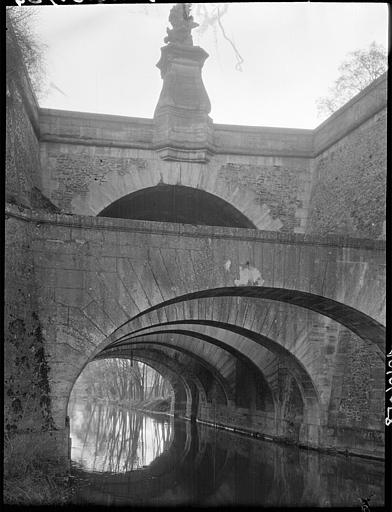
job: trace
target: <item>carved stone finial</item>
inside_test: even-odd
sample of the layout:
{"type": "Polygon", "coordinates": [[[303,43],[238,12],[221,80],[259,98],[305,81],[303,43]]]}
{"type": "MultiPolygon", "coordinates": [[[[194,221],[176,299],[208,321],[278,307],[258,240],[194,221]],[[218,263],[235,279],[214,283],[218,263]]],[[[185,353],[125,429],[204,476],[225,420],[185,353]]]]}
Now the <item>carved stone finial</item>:
{"type": "Polygon", "coordinates": [[[167,35],[164,39],[164,43],[176,43],[191,46],[193,45],[193,41],[191,33],[192,29],[200,25],[193,21],[193,16],[190,15],[191,6],[188,2],[174,5],[170,12],[169,21],[174,29],[167,28],[167,35]]]}

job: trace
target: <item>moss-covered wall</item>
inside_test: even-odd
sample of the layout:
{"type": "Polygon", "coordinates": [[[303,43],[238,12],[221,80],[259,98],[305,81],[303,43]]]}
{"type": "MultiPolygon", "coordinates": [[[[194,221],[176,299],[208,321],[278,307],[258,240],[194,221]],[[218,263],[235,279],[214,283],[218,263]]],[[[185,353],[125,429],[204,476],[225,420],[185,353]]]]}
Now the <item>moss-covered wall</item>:
{"type": "Polygon", "coordinates": [[[5,395],[5,428],[6,432],[14,433],[19,431],[32,432],[49,430],[53,428],[53,422],[51,414],[51,407],[50,390],[48,378],[49,370],[45,354],[43,334],[39,320],[36,293],[37,289],[30,247],[31,242],[29,224],[12,218],[6,218],[5,227],[6,240],[5,257],[5,363],[4,387],[5,395]]]}
{"type": "Polygon", "coordinates": [[[7,74],[6,119],[6,200],[26,206],[31,206],[31,192],[34,187],[39,188],[40,170],[38,104],[32,91],[28,77],[24,73],[24,66],[19,66],[13,74],[7,74]]]}
{"type": "Polygon", "coordinates": [[[42,194],[42,185],[40,153],[39,105],[32,90],[30,81],[22,64],[12,73],[7,73],[6,116],[6,163],[5,196],[6,202],[21,205],[25,207],[45,210],[54,213],[60,211],[42,194]]]}

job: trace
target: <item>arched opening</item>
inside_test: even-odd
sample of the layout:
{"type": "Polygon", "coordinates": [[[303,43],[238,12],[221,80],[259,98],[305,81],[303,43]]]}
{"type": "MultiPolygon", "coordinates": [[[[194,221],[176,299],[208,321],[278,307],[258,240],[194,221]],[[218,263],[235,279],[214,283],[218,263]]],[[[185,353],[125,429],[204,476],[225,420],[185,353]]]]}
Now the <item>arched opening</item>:
{"type": "Polygon", "coordinates": [[[76,381],[71,392],[70,400],[81,398],[91,401],[112,402],[119,405],[130,406],[140,405],[146,402],[166,402],[169,410],[173,391],[170,381],[152,367],[142,362],[129,358],[115,357],[96,359],[86,365],[76,381]]]}
{"type": "Polygon", "coordinates": [[[178,185],[161,184],[134,192],[119,199],[100,212],[97,216],[152,221],[200,225],[219,226],[256,229],[255,225],[243,214],[237,209],[226,201],[212,194],[199,189],[178,185]]]}
{"type": "Polygon", "coordinates": [[[153,306],[136,315],[116,330],[116,338],[120,339],[119,333],[129,324],[137,319],[163,307],[195,299],[219,297],[248,297],[264,299],[292,304],[326,316],[343,325],[366,341],[375,344],[377,348],[377,355],[384,360],[385,327],[368,315],[348,305],[326,297],[298,290],[274,287],[256,286],[236,286],[232,287],[213,288],[189,293],[164,301],[153,306]]]}
{"type": "Polygon", "coordinates": [[[149,408],[158,413],[172,413],[176,389],[165,375],[144,362],[128,358],[113,357],[95,360],[86,365],[73,386],[68,405],[68,415],[70,419],[70,433],[72,441],[72,460],[85,470],[99,472],[123,473],[147,466],[169,448],[173,438],[173,422],[169,415],[162,416],[160,422],[151,417],[140,412],[149,408]]]}

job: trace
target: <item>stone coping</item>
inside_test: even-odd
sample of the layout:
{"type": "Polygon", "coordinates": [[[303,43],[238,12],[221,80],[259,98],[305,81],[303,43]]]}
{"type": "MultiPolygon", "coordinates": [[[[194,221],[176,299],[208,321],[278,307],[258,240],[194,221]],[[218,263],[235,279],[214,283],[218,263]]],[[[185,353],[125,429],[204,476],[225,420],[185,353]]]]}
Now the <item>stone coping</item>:
{"type": "Polygon", "coordinates": [[[89,112],[74,111],[59,109],[55,109],[40,107],[39,112],[40,116],[50,116],[55,117],[74,118],[78,119],[82,118],[95,120],[100,121],[108,121],[121,123],[134,124],[142,124],[153,125],[153,119],[148,118],[144,118],[125,116],[114,114],[93,113],[89,112]]]}
{"type": "Polygon", "coordinates": [[[241,132],[246,133],[268,133],[290,135],[313,135],[315,129],[308,129],[285,127],[281,127],[246,125],[242,125],[222,124],[214,123],[213,125],[215,130],[218,131],[241,132]]]}
{"type": "MultiPolygon", "coordinates": [[[[336,121],[343,114],[352,107],[359,101],[368,95],[370,91],[379,87],[380,86],[384,86],[384,81],[387,88],[387,72],[385,72],[376,79],[336,111],[332,114],[312,131],[316,132],[320,131],[330,123],[336,121]]],[[[385,93],[385,98],[384,107],[387,103],[387,97],[385,93]]]]}
{"type": "Polygon", "coordinates": [[[253,229],[223,227],[217,226],[197,226],[189,224],[178,224],[161,222],[125,219],[63,214],[51,214],[44,212],[39,212],[10,204],[6,204],[5,213],[6,218],[11,217],[38,224],[48,224],[74,228],[129,232],[173,236],[200,238],[239,240],[254,242],[278,243],[289,244],[327,246],[385,251],[386,244],[385,240],[376,240],[357,238],[353,238],[346,236],[333,235],[322,237],[315,235],[281,233],[274,231],[264,231],[253,229]]]}
{"type": "MultiPolygon", "coordinates": [[[[307,158],[315,158],[385,108],[387,104],[386,88],[387,78],[385,73],[377,79],[334,113],[320,125],[314,129],[306,129],[220,124],[213,124],[214,136],[241,137],[232,144],[228,141],[224,140],[213,148],[215,154],[233,154],[298,157],[307,158]],[[251,145],[246,142],[249,135],[262,138],[251,145]]],[[[63,143],[134,148],[155,149],[153,142],[154,119],[95,113],[39,108],[39,114],[41,129],[45,124],[45,118],[59,119],[54,133],[47,132],[42,133],[42,141],[63,143]],[[84,121],[86,126],[98,128],[104,128],[105,122],[117,125],[121,132],[127,126],[150,128],[151,132],[143,143],[139,140],[124,140],[115,135],[110,139],[95,137],[71,136],[66,133],[58,133],[61,124],[61,119],[84,121]]]]}

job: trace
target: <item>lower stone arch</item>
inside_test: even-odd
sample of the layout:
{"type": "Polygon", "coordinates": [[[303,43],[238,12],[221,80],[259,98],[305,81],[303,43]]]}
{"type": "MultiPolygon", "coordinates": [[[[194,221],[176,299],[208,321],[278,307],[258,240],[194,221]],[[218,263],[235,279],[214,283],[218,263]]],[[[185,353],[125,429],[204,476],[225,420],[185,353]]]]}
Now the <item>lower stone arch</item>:
{"type": "Polygon", "coordinates": [[[146,364],[168,379],[172,386],[175,396],[173,412],[175,416],[182,416],[186,417],[190,414],[195,398],[195,386],[198,393],[203,392],[201,383],[195,384],[190,376],[186,377],[180,369],[176,370],[167,360],[159,360],[150,352],[142,350],[131,355],[125,350],[123,352],[111,353],[102,353],[95,357],[95,360],[100,359],[113,358],[132,359],[146,364]]]}
{"type": "MultiPolygon", "coordinates": [[[[320,407],[318,394],[313,385],[312,380],[299,361],[294,361],[295,357],[288,354],[286,349],[282,347],[280,352],[285,355],[287,370],[290,371],[300,391],[300,395],[306,412],[303,416],[304,422],[298,432],[298,436],[293,441],[305,444],[317,445],[319,438],[319,428],[321,420],[322,412],[320,407]]],[[[160,332],[165,332],[158,329],[167,326],[175,326],[179,324],[183,324],[189,327],[189,331],[184,330],[184,326],[180,326],[180,330],[173,330],[170,328],[168,332],[177,332],[201,339],[209,340],[211,344],[223,344],[218,340],[192,331],[192,324],[207,325],[219,325],[219,327],[237,332],[262,344],[264,337],[260,335],[237,326],[230,325],[212,321],[182,320],[176,321],[164,322],[139,329],[129,334],[127,338],[123,337],[122,341],[116,343],[127,343],[141,336],[142,331],[155,336],[160,332]]],[[[277,435],[287,437],[288,431],[281,426],[280,418],[277,416],[279,408],[274,407],[277,435]]]]}
{"type": "MultiPolygon", "coordinates": [[[[226,382],[216,369],[209,363],[190,351],[182,347],[174,346],[168,343],[155,341],[146,340],[144,336],[134,338],[137,340],[142,337],[141,341],[133,341],[129,343],[129,350],[133,350],[133,347],[139,348],[139,346],[144,347],[160,348],[163,347],[180,352],[188,356],[192,359],[195,359],[198,364],[206,369],[221,388],[221,392],[224,396],[224,403],[226,404],[231,399],[230,392],[227,388],[226,382]]],[[[111,353],[117,348],[109,348],[103,350],[102,353],[111,353]]],[[[204,393],[207,398],[207,393],[205,390],[204,393]]],[[[128,348],[128,344],[124,346],[128,348]]]]}
{"type": "MultiPolygon", "coordinates": [[[[284,348],[280,346],[272,340],[264,336],[257,333],[236,325],[219,322],[211,320],[195,320],[181,320],[162,322],[137,329],[129,334],[124,336],[111,344],[110,346],[115,346],[128,340],[136,337],[141,333],[152,330],[153,334],[159,332],[159,328],[166,326],[172,326],[183,325],[190,326],[194,325],[211,326],[236,333],[257,343],[263,346],[267,343],[267,347],[272,346],[283,355],[291,361],[296,369],[298,378],[300,375],[308,392],[308,398],[312,398],[312,403],[318,404],[319,400],[317,391],[313,384],[312,380],[306,370],[298,360],[284,348]]],[[[210,342],[216,344],[222,344],[214,338],[204,336],[203,339],[209,339],[210,342]]],[[[197,337],[190,327],[189,332],[192,332],[192,336],[197,337]]],[[[187,332],[180,328],[180,332],[187,332]]]]}

